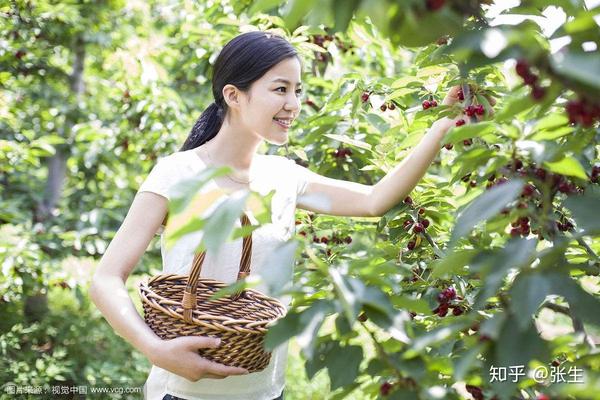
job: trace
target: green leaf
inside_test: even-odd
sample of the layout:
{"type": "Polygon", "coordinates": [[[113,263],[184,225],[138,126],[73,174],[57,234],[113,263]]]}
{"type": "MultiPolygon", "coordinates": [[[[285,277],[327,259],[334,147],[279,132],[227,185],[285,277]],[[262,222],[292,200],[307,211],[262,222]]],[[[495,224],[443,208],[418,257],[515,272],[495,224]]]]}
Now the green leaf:
{"type": "Polygon", "coordinates": [[[459,239],[468,234],[477,224],[494,216],[520,195],[523,187],[523,182],[517,178],[487,190],[473,201],[461,212],[456,220],[455,226],[451,238],[451,243],[455,243],[459,239]]]}
{"type": "Polygon", "coordinates": [[[433,261],[431,266],[433,271],[431,275],[432,278],[445,278],[455,274],[459,274],[470,261],[479,251],[470,249],[468,250],[460,250],[448,254],[444,257],[433,261]]]}
{"type": "Polygon", "coordinates": [[[363,358],[363,352],[361,346],[345,346],[343,347],[338,345],[337,348],[330,350],[326,358],[326,364],[331,382],[331,390],[336,390],[336,389],[353,383],[358,375],[360,364],[363,358]]]}
{"type": "Polygon", "coordinates": [[[597,208],[600,203],[600,195],[597,191],[587,190],[585,194],[577,196],[571,196],[566,199],[564,203],[567,208],[571,211],[574,218],[577,223],[578,228],[584,229],[585,234],[594,235],[600,234],[600,215],[597,210],[597,208]]]}
{"type": "Polygon", "coordinates": [[[560,160],[553,162],[545,161],[544,164],[550,171],[558,174],[580,178],[586,180],[588,179],[586,173],[584,169],[577,159],[571,156],[566,156],[560,160]]]}
{"type": "Polygon", "coordinates": [[[528,93],[526,96],[511,99],[505,104],[495,116],[495,120],[499,122],[510,122],[515,116],[532,108],[535,104],[528,93]]]}
{"type": "Polygon", "coordinates": [[[448,133],[444,138],[444,144],[449,143],[455,143],[463,140],[468,138],[479,137],[493,132],[497,129],[497,125],[491,121],[486,121],[478,123],[465,125],[458,127],[452,127],[448,133]]]}
{"type": "Polygon", "coordinates": [[[515,313],[515,319],[519,330],[525,330],[532,321],[532,317],[537,311],[539,307],[547,296],[552,293],[552,283],[545,275],[538,273],[528,273],[524,274],[520,274],[515,281],[510,291],[511,304],[515,313]]]}
{"type": "Polygon", "coordinates": [[[573,80],[585,85],[591,86],[596,90],[600,90],[600,77],[598,73],[600,70],[600,54],[597,52],[560,51],[552,55],[551,59],[551,63],[557,72],[573,80]]]}

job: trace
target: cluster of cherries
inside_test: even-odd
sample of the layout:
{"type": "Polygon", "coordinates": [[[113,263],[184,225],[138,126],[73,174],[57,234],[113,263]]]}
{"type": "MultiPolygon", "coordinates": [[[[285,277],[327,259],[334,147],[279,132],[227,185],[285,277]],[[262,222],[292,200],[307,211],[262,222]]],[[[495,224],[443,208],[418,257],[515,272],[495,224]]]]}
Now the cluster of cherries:
{"type": "MultiPolygon", "coordinates": [[[[396,110],[396,105],[392,102],[388,102],[390,103],[385,103],[380,106],[380,110],[383,112],[387,111],[388,109],[391,110],[396,110]]],[[[372,92],[365,92],[367,91],[363,92],[361,96],[361,101],[366,104],[369,100],[372,92]]]]}
{"type": "MultiPolygon", "coordinates": [[[[409,219],[405,220],[403,224],[403,228],[409,233],[412,229],[412,233],[419,234],[424,233],[430,225],[429,220],[423,217],[425,210],[424,208],[419,208],[418,213],[417,220],[409,219]]],[[[416,240],[411,240],[407,245],[407,249],[411,251],[414,250],[417,244],[416,240]]],[[[402,201],[406,204],[412,206],[413,204],[412,197],[408,196],[402,201]]]]}
{"type": "Polygon", "coordinates": [[[428,110],[426,109],[437,107],[438,105],[438,104],[436,100],[425,100],[424,102],[423,100],[422,106],[423,110],[428,110]]]}
{"type": "Polygon", "coordinates": [[[349,148],[345,148],[341,147],[337,149],[336,149],[334,153],[334,157],[340,159],[344,159],[347,157],[352,155],[352,150],[349,148]]]}
{"type": "MultiPolygon", "coordinates": [[[[311,42],[325,48],[325,42],[336,42],[336,45],[342,53],[346,53],[348,50],[352,53],[355,46],[351,44],[345,43],[338,37],[330,34],[324,35],[312,35],[310,42],[311,42]]],[[[326,54],[319,52],[316,55],[317,61],[324,62],[328,59],[326,54]]],[[[328,31],[331,29],[326,27],[324,31],[328,31]]]]}
{"type": "Polygon", "coordinates": [[[600,121],[600,104],[592,102],[584,98],[581,98],[576,100],[571,100],[567,103],[565,108],[569,118],[569,123],[573,124],[577,124],[587,128],[592,126],[596,121],[600,121]]]}
{"type": "Polygon", "coordinates": [[[538,101],[543,99],[546,93],[546,89],[538,85],[539,77],[531,71],[529,63],[523,59],[518,60],[515,68],[517,73],[523,80],[525,84],[531,87],[531,95],[534,100],[538,101]]]}
{"type": "Polygon", "coordinates": [[[442,318],[447,315],[449,309],[451,308],[453,315],[457,316],[464,313],[464,309],[460,305],[450,303],[454,300],[463,300],[462,296],[457,296],[456,292],[454,288],[450,286],[437,295],[437,300],[439,305],[432,311],[442,318]]]}

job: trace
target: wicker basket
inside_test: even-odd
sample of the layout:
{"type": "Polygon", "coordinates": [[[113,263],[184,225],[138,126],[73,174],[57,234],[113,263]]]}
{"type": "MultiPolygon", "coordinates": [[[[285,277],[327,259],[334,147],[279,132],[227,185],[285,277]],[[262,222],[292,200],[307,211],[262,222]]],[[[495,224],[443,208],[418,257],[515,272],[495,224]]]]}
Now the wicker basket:
{"type": "MultiPolygon", "coordinates": [[[[161,339],[170,339],[178,337],[195,335],[221,338],[221,345],[217,348],[199,349],[199,354],[205,358],[226,365],[245,368],[250,372],[262,371],[268,364],[272,354],[264,349],[264,337],[269,326],[276,320],[284,316],[286,312],[285,307],[277,300],[252,289],[247,289],[235,294],[208,301],[211,296],[220,289],[229,285],[222,282],[199,277],[206,252],[202,252],[195,255],[189,277],[185,275],[166,274],[153,276],[146,282],[140,282],[139,289],[146,323],[161,339]]],[[[252,234],[244,237],[238,280],[245,278],[250,272],[252,245],[252,234]]],[[[240,219],[243,226],[251,224],[245,213],[240,219]]]]}

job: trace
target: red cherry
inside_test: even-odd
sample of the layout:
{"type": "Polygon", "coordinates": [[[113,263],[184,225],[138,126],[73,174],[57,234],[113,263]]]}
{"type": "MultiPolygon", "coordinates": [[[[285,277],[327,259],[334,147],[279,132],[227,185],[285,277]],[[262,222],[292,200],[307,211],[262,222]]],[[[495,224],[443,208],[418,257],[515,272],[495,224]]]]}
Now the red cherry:
{"type": "Polygon", "coordinates": [[[463,311],[462,307],[458,306],[456,306],[455,308],[454,306],[452,313],[456,316],[463,314],[464,311],[463,311]]]}
{"type": "Polygon", "coordinates": [[[413,228],[413,232],[418,233],[420,233],[424,231],[425,229],[425,227],[420,223],[416,223],[413,228]]]}
{"type": "Polygon", "coordinates": [[[439,315],[438,316],[442,317],[446,316],[449,308],[448,304],[444,303],[442,304],[441,304],[433,311],[435,312],[439,315]]]}
{"type": "Polygon", "coordinates": [[[532,74],[529,74],[522,78],[527,85],[532,86],[537,82],[538,78],[536,75],[532,74]]]}
{"type": "Polygon", "coordinates": [[[384,104],[382,104],[380,108],[381,111],[384,112],[387,110],[387,106],[384,104]]]}
{"type": "Polygon", "coordinates": [[[464,110],[465,114],[470,117],[475,115],[475,107],[471,105],[468,105],[464,110]]]}
{"type": "Polygon", "coordinates": [[[413,201],[411,197],[409,196],[408,196],[404,199],[404,203],[411,205],[413,204],[413,201]]]}
{"type": "Polygon", "coordinates": [[[388,396],[393,386],[392,384],[386,381],[380,387],[380,394],[383,396],[388,396]]]}
{"type": "Polygon", "coordinates": [[[348,244],[352,243],[352,238],[349,236],[347,236],[344,240],[345,243],[348,244]]]}
{"type": "Polygon", "coordinates": [[[435,11],[438,10],[444,6],[445,2],[445,0],[426,0],[426,5],[427,9],[431,11],[435,11]]]}
{"type": "Polygon", "coordinates": [[[550,400],[550,397],[548,395],[544,394],[540,394],[537,396],[537,400],[550,400]]]}
{"type": "Polygon", "coordinates": [[[428,219],[423,219],[421,222],[422,226],[425,228],[429,227],[430,223],[428,219]]]}
{"type": "Polygon", "coordinates": [[[416,242],[411,240],[411,242],[410,240],[407,246],[408,250],[413,250],[416,246],[416,242]]]}
{"type": "Polygon", "coordinates": [[[477,107],[476,105],[475,111],[477,115],[481,115],[480,116],[485,114],[485,109],[483,105],[478,105],[477,107]]]}
{"type": "Polygon", "coordinates": [[[463,140],[463,144],[464,146],[468,146],[472,145],[472,139],[465,139],[467,140],[463,140]]]}
{"type": "Polygon", "coordinates": [[[453,148],[453,144],[449,143],[448,143],[444,145],[444,148],[448,150],[451,150],[453,148]]]}
{"type": "Polygon", "coordinates": [[[409,231],[413,224],[413,221],[409,219],[408,219],[404,222],[403,226],[405,230],[409,231]]]}
{"type": "Polygon", "coordinates": [[[431,106],[431,105],[430,101],[426,100],[422,102],[422,108],[425,110],[430,108],[431,106]]]}
{"type": "Polygon", "coordinates": [[[535,192],[535,186],[531,185],[532,184],[528,184],[524,186],[524,187],[521,195],[525,197],[529,197],[533,195],[535,192]]]}
{"type": "Polygon", "coordinates": [[[363,103],[368,101],[370,96],[369,93],[365,92],[363,92],[361,96],[361,100],[363,103]]]}
{"type": "Polygon", "coordinates": [[[418,210],[418,214],[423,215],[425,213],[425,209],[424,208],[421,208],[418,210]]]}
{"type": "Polygon", "coordinates": [[[320,238],[315,236],[314,238],[313,236],[313,242],[316,243],[320,243],[320,238]]]}
{"type": "Polygon", "coordinates": [[[396,108],[395,104],[393,102],[389,104],[388,107],[390,110],[395,110],[396,108]]]}
{"type": "Polygon", "coordinates": [[[484,399],[482,390],[479,387],[471,385],[466,385],[466,390],[471,394],[474,399],[475,400],[482,400],[484,399]]]}
{"type": "Polygon", "coordinates": [[[461,120],[456,121],[455,125],[458,127],[466,124],[466,121],[463,119],[459,119],[461,120]]]}
{"type": "Polygon", "coordinates": [[[462,88],[458,90],[457,95],[460,101],[464,101],[465,97],[464,99],[464,94],[462,90],[462,88]]]}
{"type": "Polygon", "coordinates": [[[329,241],[329,239],[325,236],[324,235],[321,239],[321,243],[327,244],[329,241]]]}
{"type": "Polygon", "coordinates": [[[517,61],[516,68],[515,68],[518,75],[523,78],[529,74],[529,66],[526,60],[521,59],[517,61]]]}
{"type": "Polygon", "coordinates": [[[531,94],[534,100],[538,101],[543,99],[545,97],[546,91],[544,88],[538,86],[534,86],[532,90],[531,94]]]}
{"type": "Polygon", "coordinates": [[[430,102],[432,108],[433,107],[437,107],[438,105],[437,101],[434,100],[430,102]]]}

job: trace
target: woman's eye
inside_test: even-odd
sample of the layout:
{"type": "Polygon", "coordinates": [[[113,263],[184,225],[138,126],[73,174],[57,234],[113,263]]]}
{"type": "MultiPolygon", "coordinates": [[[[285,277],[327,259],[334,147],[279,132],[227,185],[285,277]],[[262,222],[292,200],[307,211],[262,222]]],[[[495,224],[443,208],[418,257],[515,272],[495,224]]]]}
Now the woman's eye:
{"type": "Polygon", "coordinates": [[[302,95],[303,91],[302,89],[298,89],[297,88],[296,93],[298,96],[302,95]]]}
{"type": "Polygon", "coordinates": [[[276,89],[276,91],[282,89],[285,91],[287,89],[284,87],[280,87],[276,89]]]}

